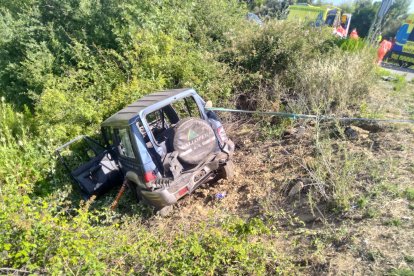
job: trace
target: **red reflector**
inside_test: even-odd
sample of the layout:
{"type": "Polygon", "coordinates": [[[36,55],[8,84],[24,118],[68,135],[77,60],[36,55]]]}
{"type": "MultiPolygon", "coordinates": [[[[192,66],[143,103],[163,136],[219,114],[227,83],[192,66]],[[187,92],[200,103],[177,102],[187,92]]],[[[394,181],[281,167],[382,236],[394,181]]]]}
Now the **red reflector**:
{"type": "Polygon", "coordinates": [[[182,196],[188,192],[189,191],[188,187],[186,187],[182,188],[182,189],[178,191],[178,195],[181,196],[182,196]]]}
{"type": "Polygon", "coordinates": [[[227,141],[228,139],[228,138],[225,131],[223,126],[221,126],[217,128],[217,133],[219,137],[221,143],[223,143],[227,141]]]}
{"type": "Polygon", "coordinates": [[[148,171],[150,172],[145,172],[144,177],[144,181],[147,183],[152,181],[156,179],[157,178],[154,172],[152,171],[148,171]]]}

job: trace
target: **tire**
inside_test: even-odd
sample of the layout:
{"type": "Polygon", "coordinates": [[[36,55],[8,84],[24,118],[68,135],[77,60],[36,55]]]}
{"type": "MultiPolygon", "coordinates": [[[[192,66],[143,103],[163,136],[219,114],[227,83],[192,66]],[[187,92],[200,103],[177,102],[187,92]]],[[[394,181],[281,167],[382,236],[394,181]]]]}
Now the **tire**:
{"type": "Polygon", "coordinates": [[[173,146],[174,151],[178,151],[178,159],[183,162],[190,165],[197,165],[206,158],[209,154],[215,150],[217,146],[217,142],[215,134],[208,122],[198,118],[192,118],[190,117],[178,122],[174,129],[173,146]]]}
{"type": "Polygon", "coordinates": [[[220,177],[220,178],[225,179],[229,181],[233,179],[234,177],[234,162],[231,160],[230,160],[221,168],[220,177]]]}

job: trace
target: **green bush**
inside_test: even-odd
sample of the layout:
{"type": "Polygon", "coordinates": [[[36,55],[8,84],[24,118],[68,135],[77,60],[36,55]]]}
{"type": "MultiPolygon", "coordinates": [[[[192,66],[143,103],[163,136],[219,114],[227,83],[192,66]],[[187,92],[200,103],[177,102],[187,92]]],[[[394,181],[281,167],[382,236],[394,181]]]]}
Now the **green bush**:
{"type": "Polygon", "coordinates": [[[362,39],[352,39],[348,38],[346,39],[337,39],[336,43],[339,47],[341,49],[348,52],[357,52],[363,50],[363,49],[368,47],[367,43],[362,39]]]}
{"type": "Polygon", "coordinates": [[[279,105],[279,109],[286,109],[286,103],[280,107],[280,99],[284,99],[291,111],[321,113],[330,113],[345,112],[349,109],[355,109],[355,105],[367,96],[374,73],[374,54],[367,48],[359,48],[352,51],[341,51],[337,45],[336,40],[331,34],[330,29],[319,29],[284,21],[269,22],[260,32],[252,30],[237,38],[233,47],[223,54],[222,59],[230,64],[238,73],[240,77],[236,81],[237,85],[236,96],[241,95],[243,99],[240,103],[240,107],[252,109],[269,109],[279,105]]]}

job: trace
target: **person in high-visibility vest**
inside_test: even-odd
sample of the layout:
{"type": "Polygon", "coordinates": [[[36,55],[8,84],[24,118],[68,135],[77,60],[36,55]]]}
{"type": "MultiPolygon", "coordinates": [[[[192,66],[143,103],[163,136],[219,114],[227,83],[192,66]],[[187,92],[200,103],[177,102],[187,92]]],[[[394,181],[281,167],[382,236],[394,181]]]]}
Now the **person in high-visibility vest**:
{"type": "Polygon", "coordinates": [[[391,42],[386,39],[385,39],[380,43],[377,54],[378,61],[378,65],[382,65],[381,64],[383,60],[385,55],[391,50],[392,46],[392,42],[391,42]]]}
{"type": "Polygon", "coordinates": [[[357,32],[356,28],[354,28],[351,33],[350,36],[351,39],[359,39],[359,36],[357,32]]]}

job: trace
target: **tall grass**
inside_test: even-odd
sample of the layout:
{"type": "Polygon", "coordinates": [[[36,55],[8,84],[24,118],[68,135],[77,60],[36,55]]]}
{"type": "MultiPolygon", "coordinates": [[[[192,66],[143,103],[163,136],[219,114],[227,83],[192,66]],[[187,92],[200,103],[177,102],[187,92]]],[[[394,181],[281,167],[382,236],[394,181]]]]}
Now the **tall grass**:
{"type": "Polygon", "coordinates": [[[236,97],[239,96],[239,104],[250,109],[267,109],[274,108],[300,112],[327,113],[348,113],[353,111],[359,102],[367,96],[374,76],[374,54],[370,49],[365,47],[354,51],[344,50],[337,46],[336,39],[330,34],[329,29],[317,29],[290,22],[278,21],[267,24],[261,32],[247,32],[235,42],[234,47],[228,50],[224,56],[239,74],[239,79],[237,79],[236,97]]]}
{"type": "Polygon", "coordinates": [[[328,55],[323,55],[311,60],[301,62],[294,68],[289,68],[289,73],[291,80],[289,85],[283,85],[284,92],[284,96],[288,99],[289,105],[294,111],[322,114],[328,114],[332,113],[340,115],[348,115],[354,113],[358,110],[361,100],[366,99],[369,93],[371,85],[374,80],[374,69],[372,56],[370,52],[365,50],[355,53],[344,52],[340,50],[336,50],[328,55]]]}

